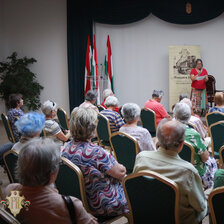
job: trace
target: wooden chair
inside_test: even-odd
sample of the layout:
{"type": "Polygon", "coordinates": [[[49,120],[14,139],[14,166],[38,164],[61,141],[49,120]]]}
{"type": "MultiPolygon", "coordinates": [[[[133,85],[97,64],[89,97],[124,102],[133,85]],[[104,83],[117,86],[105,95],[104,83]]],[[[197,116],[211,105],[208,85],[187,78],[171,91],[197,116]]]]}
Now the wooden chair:
{"type": "MultiPolygon", "coordinates": [[[[55,185],[58,190],[60,194],[67,196],[73,196],[81,200],[85,209],[88,211],[86,212],[91,212],[89,208],[86,196],[84,178],[82,172],[79,167],[66,158],[61,156],[62,162],[60,166],[57,178],[55,182],[55,185]]],[[[98,220],[99,223],[103,223],[112,222],[119,218],[121,218],[123,215],[114,217],[104,216],[97,216],[98,220]]]]}
{"type": "Polygon", "coordinates": [[[16,218],[3,208],[1,206],[0,208],[0,223],[3,224],[20,224],[20,223],[16,218]]]}
{"type": "Polygon", "coordinates": [[[224,194],[224,185],[223,187],[219,187],[215,189],[213,189],[209,195],[208,199],[208,203],[209,205],[212,222],[212,224],[223,224],[224,222],[223,208],[224,194]]]}
{"type": "Polygon", "coordinates": [[[208,75],[208,81],[206,83],[206,89],[208,101],[209,102],[211,107],[213,106],[214,101],[214,97],[216,90],[216,85],[215,87],[216,81],[214,77],[215,76],[209,75],[208,75]]]}
{"type": "Polygon", "coordinates": [[[179,190],[177,184],[173,181],[155,172],[151,171],[139,171],[141,172],[131,174],[125,177],[122,182],[128,204],[129,210],[128,218],[129,224],[138,224],[150,222],[149,220],[153,220],[152,223],[153,223],[179,224],[179,190]]]}
{"type": "Polygon", "coordinates": [[[69,130],[69,123],[67,115],[65,110],[61,108],[58,108],[57,111],[57,115],[59,123],[62,128],[62,129],[69,130]]]}
{"type": "Polygon", "coordinates": [[[188,122],[188,125],[189,127],[194,129],[197,130],[196,126],[194,126],[196,125],[191,122],[188,122]]]}
{"type": "Polygon", "coordinates": [[[1,116],[3,123],[7,136],[10,142],[11,141],[12,143],[16,143],[11,127],[9,120],[6,114],[4,113],[2,113],[1,116]]]}
{"type": "Polygon", "coordinates": [[[3,158],[4,164],[6,168],[10,183],[18,183],[18,179],[16,177],[15,173],[15,169],[17,164],[18,158],[18,152],[14,150],[11,150],[7,151],[7,152],[3,154],[3,158]]]}
{"type": "Polygon", "coordinates": [[[195,151],[193,146],[189,143],[185,141],[182,149],[180,153],[179,154],[179,155],[182,159],[187,161],[193,164],[194,166],[194,155],[195,151]]]}
{"type": "Polygon", "coordinates": [[[222,169],[224,168],[224,145],[220,148],[219,153],[219,168],[222,169]]]}
{"type": "Polygon", "coordinates": [[[109,141],[111,136],[111,132],[110,125],[109,121],[107,117],[99,113],[98,115],[98,119],[97,132],[98,144],[103,147],[109,147],[111,151],[110,141],[109,141]]]}
{"type": "Polygon", "coordinates": [[[148,108],[143,108],[142,110],[141,108],[141,112],[140,116],[142,124],[143,127],[147,129],[150,133],[152,137],[155,137],[156,135],[156,131],[157,127],[156,122],[156,116],[154,111],[148,108]]]}
{"type": "Polygon", "coordinates": [[[106,108],[101,105],[97,105],[97,107],[99,111],[100,112],[106,108]]]}
{"type": "Polygon", "coordinates": [[[127,174],[132,173],[134,167],[136,155],[139,153],[139,148],[137,140],[133,137],[125,133],[121,132],[116,132],[112,134],[110,138],[110,142],[114,157],[115,157],[118,162],[126,167],[127,173],[127,174]]]}
{"type": "Polygon", "coordinates": [[[213,124],[219,121],[224,121],[224,113],[219,112],[217,111],[213,111],[215,112],[207,113],[205,117],[206,122],[208,129],[211,125],[212,124],[213,124]]]}
{"type": "Polygon", "coordinates": [[[219,152],[220,148],[224,145],[224,121],[220,121],[215,123],[211,125],[210,124],[209,131],[211,138],[212,154],[212,155],[215,159],[219,159],[219,152]]]}

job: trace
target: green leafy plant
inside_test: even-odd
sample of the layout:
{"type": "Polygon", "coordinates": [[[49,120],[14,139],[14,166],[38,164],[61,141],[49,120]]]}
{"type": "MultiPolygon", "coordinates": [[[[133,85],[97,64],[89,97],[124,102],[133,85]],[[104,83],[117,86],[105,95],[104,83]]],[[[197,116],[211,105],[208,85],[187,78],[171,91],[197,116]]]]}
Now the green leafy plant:
{"type": "Polygon", "coordinates": [[[11,56],[7,57],[7,62],[0,62],[0,96],[5,102],[7,107],[9,107],[8,99],[10,94],[15,93],[20,93],[23,95],[24,105],[30,110],[37,110],[40,106],[40,93],[43,88],[36,80],[36,75],[29,70],[28,66],[37,61],[33,58],[29,58],[25,57],[21,58],[17,58],[17,53],[13,52],[11,56]]]}

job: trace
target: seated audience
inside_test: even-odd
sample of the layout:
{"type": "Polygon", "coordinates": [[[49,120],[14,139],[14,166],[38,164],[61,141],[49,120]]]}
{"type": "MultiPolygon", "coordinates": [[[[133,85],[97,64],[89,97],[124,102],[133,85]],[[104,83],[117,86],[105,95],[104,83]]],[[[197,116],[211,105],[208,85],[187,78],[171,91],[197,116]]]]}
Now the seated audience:
{"type": "Polygon", "coordinates": [[[73,222],[82,224],[89,223],[97,223],[96,219],[91,215],[86,212],[80,200],[74,197],[70,197],[73,203],[75,210],[75,220],[71,220],[70,217],[69,212],[63,199],[56,189],[51,186],[55,181],[58,173],[60,160],[61,160],[60,155],[59,146],[50,139],[35,139],[35,138],[24,144],[19,154],[17,169],[17,173],[20,185],[17,183],[8,185],[5,191],[6,195],[10,195],[10,191],[16,190],[21,191],[21,195],[25,196],[25,199],[30,201],[31,203],[27,211],[26,212],[23,208],[17,217],[21,223],[34,224],[44,223],[51,224],[59,223],[68,224],[73,222]]]}
{"type": "Polygon", "coordinates": [[[169,120],[165,119],[161,121],[157,129],[157,136],[160,146],[158,151],[145,151],[141,152],[136,156],[136,160],[133,172],[135,173],[141,171],[145,170],[149,170],[157,172],[174,181],[178,185],[180,194],[179,205],[179,219],[181,224],[197,224],[203,220],[207,213],[207,202],[203,191],[201,179],[198,172],[192,164],[186,161],[181,159],[178,154],[182,149],[184,143],[185,131],[185,126],[178,121],[174,120],[169,120]]]}
{"type": "Polygon", "coordinates": [[[45,125],[44,129],[48,138],[51,138],[56,142],[63,144],[62,142],[64,142],[68,140],[70,136],[70,131],[65,130],[65,133],[63,133],[63,132],[59,125],[54,119],[57,114],[57,105],[55,102],[48,100],[44,102],[41,108],[46,118],[45,125]]]}
{"type": "Polygon", "coordinates": [[[18,142],[20,137],[17,129],[15,125],[15,121],[19,119],[22,115],[24,115],[23,111],[21,109],[22,105],[23,107],[23,102],[22,95],[20,94],[11,94],[9,97],[9,102],[10,108],[8,112],[7,111],[7,116],[9,120],[12,130],[14,137],[16,142],[18,142]]]}
{"type": "Polygon", "coordinates": [[[111,133],[113,133],[119,131],[120,127],[124,125],[125,124],[120,114],[113,110],[118,106],[118,102],[119,103],[117,98],[113,96],[110,96],[106,98],[105,104],[107,108],[107,109],[101,111],[100,113],[108,118],[110,123],[111,133]]]}
{"type": "Polygon", "coordinates": [[[97,99],[97,92],[93,90],[90,90],[86,93],[85,100],[82,104],[81,103],[79,107],[82,108],[87,108],[89,107],[97,111],[98,112],[99,112],[97,107],[95,106],[94,105],[97,99]]]}
{"type": "Polygon", "coordinates": [[[196,129],[196,131],[198,131],[202,139],[205,139],[207,137],[208,131],[207,133],[207,128],[203,123],[200,118],[200,117],[194,115],[193,109],[192,106],[191,100],[187,98],[184,98],[184,99],[179,102],[181,103],[185,103],[190,107],[191,111],[191,115],[189,121],[190,122],[195,125],[196,129]]]}
{"type": "Polygon", "coordinates": [[[70,128],[73,140],[67,143],[62,151],[62,155],[78,166],[82,171],[84,178],[86,192],[88,203],[92,213],[95,215],[113,216],[128,212],[127,202],[125,196],[122,186],[121,181],[126,174],[126,168],[117,162],[112,155],[101,147],[92,143],[91,142],[91,138],[95,135],[97,124],[97,115],[96,111],[90,108],[77,108],[72,111],[70,122],[70,128]]]}
{"type": "Polygon", "coordinates": [[[45,116],[42,114],[34,112],[30,112],[22,116],[19,120],[15,122],[15,124],[21,136],[20,140],[14,145],[12,149],[17,150],[15,151],[19,152],[25,143],[31,139],[35,137],[40,137],[41,131],[43,130],[45,123],[45,116]]]}
{"type": "Polygon", "coordinates": [[[151,135],[147,129],[139,126],[138,127],[137,123],[140,118],[140,114],[141,110],[139,106],[137,104],[133,103],[127,103],[123,105],[121,112],[126,122],[120,129],[121,132],[124,132],[132,136],[137,139],[140,151],[142,151],[146,150],[151,151],[149,150],[155,151],[156,149],[153,141],[151,135]]]}
{"type": "Polygon", "coordinates": [[[148,108],[154,111],[156,116],[156,124],[158,125],[160,121],[164,118],[171,118],[171,117],[167,112],[161,103],[160,103],[162,99],[163,93],[163,91],[160,91],[154,90],[152,95],[152,99],[151,99],[146,102],[144,107],[147,108],[148,108]]]}
{"type": "MultiPolygon", "coordinates": [[[[102,103],[101,104],[106,110],[107,108],[105,105],[105,101],[108,96],[114,96],[114,94],[111,89],[105,89],[103,92],[103,97],[104,99],[102,103]]],[[[119,107],[115,107],[114,112],[115,110],[118,114],[119,112],[119,107]]]]}
{"type": "Polygon", "coordinates": [[[214,100],[215,106],[209,109],[209,112],[213,112],[216,111],[224,113],[224,93],[222,92],[216,92],[214,98],[214,100]]]}
{"type": "Polygon", "coordinates": [[[214,188],[220,187],[224,186],[224,169],[218,169],[215,174],[214,177],[214,188]]]}
{"type": "Polygon", "coordinates": [[[185,140],[186,141],[190,143],[194,148],[195,150],[194,161],[194,165],[198,172],[202,180],[203,184],[205,188],[213,188],[214,182],[214,175],[217,170],[217,164],[214,158],[210,156],[210,155],[204,142],[200,135],[195,129],[191,128],[187,125],[191,115],[191,110],[189,106],[185,103],[177,103],[174,109],[174,115],[175,119],[181,122],[186,125],[185,140]]]}

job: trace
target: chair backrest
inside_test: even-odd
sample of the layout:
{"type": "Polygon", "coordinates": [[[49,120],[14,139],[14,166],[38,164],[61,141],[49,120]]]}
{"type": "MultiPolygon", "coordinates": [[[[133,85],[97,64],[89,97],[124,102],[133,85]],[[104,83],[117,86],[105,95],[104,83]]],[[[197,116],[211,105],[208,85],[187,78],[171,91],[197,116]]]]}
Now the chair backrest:
{"type": "Polygon", "coordinates": [[[106,108],[101,105],[97,105],[97,107],[99,111],[99,112],[105,109],[106,108]]]}
{"type": "Polygon", "coordinates": [[[111,135],[110,141],[112,149],[112,150],[114,153],[114,155],[118,162],[126,167],[127,173],[132,173],[134,167],[136,155],[139,153],[139,148],[137,140],[131,136],[125,133],[121,132],[116,132],[111,135]]]}
{"type": "Polygon", "coordinates": [[[151,171],[139,171],[141,172],[131,174],[125,177],[122,182],[126,197],[128,202],[128,206],[130,211],[130,216],[128,219],[129,223],[133,224],[133,223],[137,224],[146,223],[146,220],[153,220],[153,223],[158,223],[175,224],[179,223],[179,216],[178,212],[179,208],[179,190],[177,184],[173,181],[155,172],[151,171]]]}
{"type": "Polygon", "coordinates": [[[215,112],[207,113],[205,117],[205,118],[207,126],[208,127],[212,125],[210,124],[213,124],[219,121],[224,121],[224,113],[222,113],[218,111],[213,111],[215,112]]]}
{"type": "Polygon", "coordinates": [[[219,167],[223,169],[224,167],[224,163],[223,165],[224,159],[224,145],[220,148],[219,153],[219,160],[220,158],[219,163],[219,167]]]}
{"type": "Polygon", "coordinates": [[[141,108],[141,112],[140,116],[142,124],[143,127],[147,129],[150,133],[152,137],[155,137],[156,135],[156,131],[157,127],[156,122],[156,116],[154,111],[148,108],[143,108],[142,110],[141,108]]]}
{"type": "Polygon", "coordinates": [[[182,149],[180,153],[179,154],[179,155],[182,159],[187,161],[193,164],[194,164],[194,155],[195,151],[193,146],[189,143],[188,142],[184,142],[183,148],[182,149]]]}
{"type": "Polygon", "coordinates": [[[17,164],[18,158],[18,153],[14,150],[11,150],[7,151],[7,152],[3,154],[3,158],[4,164],[7,170],[7,172],[9,179],[10,183],[18,183],[18,179],[16,177],[15,173],[15,169],[17,164]]]}
{"type": "Polygon", "coordinates": [[[77,166],[69,160],[64,157],[61,157],[62,161],[60,165],[59,170],[56,181],[55,180],[55,185],[58,190],[60,194],[67,196],[73,196],[81,200],[83,204],[87,211],[89,211],[89,209],[86,197],[84,181],[83,175],[81,171],[78,166],[77,166]]]}
{"type": "Polygon", "coordinates": [[[213,189],[209,195],[208,200],[208,202],[210,210],[212,222],[214,224],[223,224],[224,222],[223,208],[224,194],[224,185],[223,187],[219,187],[215,189],[213,189]]]}
{"type": "Polygon", "coordinates": [[[9,120],[6,114],[4,113],[2,113],[1,116],[4,126],[7,136],[10,142],[11,141],[12,143],[16,143],[11,127],[9,120]]]}
{"type": "Polygon", "coordinates": [[[12,215],[4,209],[5,208],[0,207],[0,223],[3,224],[20,224],[20,222],[12,215]]]}
{"type": "Polygon", "coordinates": [[[60,126],[64,129],[69,130],[69,123],[66,112],[62,108],[58,108],[57,111],[57,115],[59,122],[60,126]]]}
{"type": "Polygon", "coordinates": [[[209,127],[209,131],[211,138],[212,152],[212,156],[216,158],[217,160],[219,157],[219,152],[220,148],[224,145],[224,121],[220,121],[213,124],[209,127]]]}
{"type": "Polygon", "coordinates": [[[97,137],[99,142],[104,141],[109,142],[109,141],[111,134],[110,124],[108,118],[105,116],[99,113],[98,116],[97,134],[97,137]]]}
{"type": "Polygon", "coordinates": [[[196,125],[191,122],[188,122],[188,125],[189,127],[194,129],[197,130],[196,126],[194,126],[196,125]]]}
{"type": "Polygon", "coordinates": [[[40,132],[40,137],[46,137],[46,133],[45,129],[42,129],[41,134],[40,132]]]}

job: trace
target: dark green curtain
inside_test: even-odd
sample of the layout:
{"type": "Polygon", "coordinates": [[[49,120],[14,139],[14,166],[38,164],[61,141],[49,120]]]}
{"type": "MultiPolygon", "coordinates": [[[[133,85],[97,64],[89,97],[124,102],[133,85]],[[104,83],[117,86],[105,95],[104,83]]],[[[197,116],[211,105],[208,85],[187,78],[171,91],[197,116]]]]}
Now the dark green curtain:
{"type": "Polygon", "coordinates": [[[219,16],[224,10],[224,0],[165,0],[112,0],[114,1],[98,0],[93,1],[87,0],[77,1],[71,0],[67,0],[67,29],[68,51],[68,64],[69,86],[70,110],[79,105],[84,99],[84,86],[85,60],[86,48],[88,35],[92,38],[92,29],[93,21],[106,24],[111,24],[116,25],[132,23],[140,20],[146,17],[151,13],[161,19],[171,23],[180,24],[194,24],[204,22],[219,16]],[[191,10],[190,14],[186,12],[186,4],[190,2],[191,10]]]}

